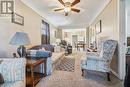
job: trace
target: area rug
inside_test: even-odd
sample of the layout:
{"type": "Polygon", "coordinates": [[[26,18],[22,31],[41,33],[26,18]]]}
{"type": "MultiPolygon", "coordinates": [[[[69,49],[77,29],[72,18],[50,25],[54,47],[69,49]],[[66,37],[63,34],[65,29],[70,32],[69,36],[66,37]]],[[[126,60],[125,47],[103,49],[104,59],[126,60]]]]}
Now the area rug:
{"type": "Polygon", "coordinates": [[[73,58],[65,58],[61,61],[60,65],[55,69],[57,70],[70,72],[74,72],[75,66],[75,59],[73,58]]]}

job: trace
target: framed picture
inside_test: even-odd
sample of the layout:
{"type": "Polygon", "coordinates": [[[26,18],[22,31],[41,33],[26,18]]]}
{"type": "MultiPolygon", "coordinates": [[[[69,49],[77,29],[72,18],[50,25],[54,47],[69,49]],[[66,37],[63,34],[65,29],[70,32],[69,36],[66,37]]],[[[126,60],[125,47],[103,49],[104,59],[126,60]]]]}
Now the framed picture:
{"type": "Polygon", "coordinates": [[[24,17],[16,13],[12,13],[12,23],[18,24],[24,26],[24,17]]]}
{"type": "Polygon", "coordinates": [[[102,31],[102,21],[100,19],[96,24],[95,26],[96,30],[96,34],[100,34],[102,31]]]}

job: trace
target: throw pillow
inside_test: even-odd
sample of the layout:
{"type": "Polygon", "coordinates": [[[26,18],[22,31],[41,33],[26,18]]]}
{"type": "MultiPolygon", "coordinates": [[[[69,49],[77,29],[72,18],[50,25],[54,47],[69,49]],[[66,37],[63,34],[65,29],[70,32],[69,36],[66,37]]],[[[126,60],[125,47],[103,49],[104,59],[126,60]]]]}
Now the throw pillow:
{"type": "Polygon", "coordinates": [[[4,79],[1,73],[0,74],[0,85],[4,83],[4,79]]]}
{"type": "Polygon", "coordinates": [[[27,56],[35,57],[36,55],[37,50],[28,50],[27,52],[27,56]]]}
{"type": "Polygon", "coordinates": [[[46,50],[43,46],[40,50],[39,48],[39,51],[46,51],[46,50]]]}
{"type": "Polygon", "coordinates": [[[43,46],[42,49],[43,51],[47,51],[46,50],[43,46]]]}

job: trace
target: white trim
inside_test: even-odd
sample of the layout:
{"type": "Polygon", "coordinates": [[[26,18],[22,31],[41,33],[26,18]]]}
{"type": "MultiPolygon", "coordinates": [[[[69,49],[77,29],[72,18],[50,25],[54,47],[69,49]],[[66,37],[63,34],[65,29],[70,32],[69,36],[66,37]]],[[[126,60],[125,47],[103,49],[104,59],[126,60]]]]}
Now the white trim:
{"type": "Polygon", "coordinates": [[[122,80],[124,80],[125,75],[126,71],[125,66],[126,68],[126,61],[125,63],[126,59],[125,57],[126,49],[126,34],[125,21],[126,23],[125,18],[125,0],[118,0],[118,22],[119,36],[118,48],[119,52],[119,58],[118,65],[119,69],[118,70],[119,74],[119,78],[122,80]]]}

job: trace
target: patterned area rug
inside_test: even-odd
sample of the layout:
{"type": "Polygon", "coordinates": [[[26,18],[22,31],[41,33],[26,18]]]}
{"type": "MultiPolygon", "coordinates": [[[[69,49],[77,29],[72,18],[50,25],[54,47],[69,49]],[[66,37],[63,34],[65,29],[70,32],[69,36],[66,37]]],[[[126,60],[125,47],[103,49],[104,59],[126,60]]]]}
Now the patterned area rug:
{"type": "MultiPolygon", "coordinates": [[[[74,71],[75,72],[70,72],[58,70],[54,70],[54,72],[50,75],[44,78],[38,83],[36,87],[123,87],[122,82],[123,84],[123,82],[119,80],[115,77],[112,74],[111,77],[111,82],[109,82],[106,80],[106,76],[105,78],[101,76],[98,76],[97,78],[97,73],[95,76],[95,72],[93,75],[90,71],[90,73],[86,73],[86,77],[81,76],[81,73],[80,60],[82,56],[83,55],[85,54],[86,56],[86,52],[84,52],[84,54],[81,52],[72,52],[74,53],[64,57],[68,59],[67,60],[71,61],[72,60],[76,62],[72,64],[75,65],[75,70],[73,67],[74,71]],[[74,59],[76,60],[73,60],[74,59]]],[[[62,62],[61,64],[62,66],[64,62],[62,62]]],[[[63,60],[64,61],[67,59],[63,60]]],[[[70,66],[72,66],[71,64],[70,66]]]]}
{"type": "Polygon", "coordinates": [[[75,64],[75,59],[73,58],[64,58],[61,62],[61,64],[55,69],[58,70],[63,71],[74,72],[75,64]]]}

